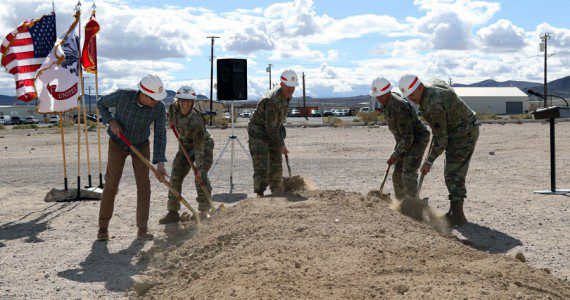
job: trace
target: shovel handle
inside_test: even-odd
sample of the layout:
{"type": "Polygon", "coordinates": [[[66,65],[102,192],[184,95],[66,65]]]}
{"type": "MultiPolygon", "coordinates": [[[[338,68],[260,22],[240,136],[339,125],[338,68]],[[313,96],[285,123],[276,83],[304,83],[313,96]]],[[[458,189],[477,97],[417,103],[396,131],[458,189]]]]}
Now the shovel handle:
{"type": "Polygon", "coordinates": [[[387,169],[386,169],[384,177],[380,187],[380,192],[382,195],[383,188],[387,179],[390,169],[392,165],[388,165],[387,169]]]}
{"type": "Polygon", "coordinates": [[[285,155],[286,163],[288,170],[289,177],[293,177],[292,176],[291,168],[289,162],[288,154],[283,154],[285,155]]]}
{"type": "MultiPolygon", "coordinates": [[[[155,175],[159,173],[157,170],[132,144],[127,137],[120,133],[119,137],[129,148],[138,158],[142,160],[145,164],[155,175]]],[[[181,195],[181,194],[177,192],[175,188],[171,184],[171,183],[165,180],[166,181],[161,181],[177,198],[180,202],[190,210],[196,219],[198,224],[200,224],[200,219],[197,213],[181,195]]]]}

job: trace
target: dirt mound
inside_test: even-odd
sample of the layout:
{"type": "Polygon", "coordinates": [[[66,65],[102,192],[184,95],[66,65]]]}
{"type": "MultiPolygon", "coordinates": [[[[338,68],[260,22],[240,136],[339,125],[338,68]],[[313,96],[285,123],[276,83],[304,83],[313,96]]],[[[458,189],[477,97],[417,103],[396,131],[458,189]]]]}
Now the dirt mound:
{"type": "Polygon", "coordinates": [[[425,224],[421,224],[390,209],[389,204],[377,198],[341,191],[304,191],[281,198],[259,198],[246,200],[222,214],[215,215],[210,223],[196,231],[183,228],[167,230],[169,239],[156,242],[156,246],[142,255],[141,259],[151,259],[149,270],[138,277],[130,296],[142,295],[146,298],[216,299],[221,298],[256,299],[261,298],[389,298],[404,294],[411,298],[570,298],[570,286],[544,271],[532,268],[512,257],[501,255],[492,255],[473,249],[454,239],[442,236],[425,224]]]}

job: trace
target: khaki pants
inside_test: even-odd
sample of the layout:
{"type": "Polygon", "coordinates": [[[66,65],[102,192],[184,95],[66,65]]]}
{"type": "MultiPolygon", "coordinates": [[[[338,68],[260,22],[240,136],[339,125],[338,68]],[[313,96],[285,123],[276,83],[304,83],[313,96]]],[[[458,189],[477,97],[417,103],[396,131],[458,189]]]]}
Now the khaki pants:
{"type": "MultiPolygon", "coordinates": [[[[99,220],[99,228],[107,228],[113,213],[114,207],[115,197],[117,193],[126,158],[131,155],[130,151],[123,148],[110,138],[109,143],[107,168],[105,176],[105,184],[100,205],[99,220]]],[[[136,220],[138,228],[146,228],[149,216],[150,200],[151,189],[150,188],[149,169],[142,160],[135,155],[132,155],[132,162],[137,188],[137,201],[136,220]]],[[[139,150],[147,160],[150,158],[150,147],[147,141],[139,150]]]]}

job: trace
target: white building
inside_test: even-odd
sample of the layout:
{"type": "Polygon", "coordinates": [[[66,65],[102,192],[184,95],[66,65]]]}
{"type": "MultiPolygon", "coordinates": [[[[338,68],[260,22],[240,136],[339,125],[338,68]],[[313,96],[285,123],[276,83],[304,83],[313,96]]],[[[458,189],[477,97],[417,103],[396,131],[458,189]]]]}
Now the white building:
{"type": "Polygon", "coordinates": [[[479,113],[492,113],[500,115],[509,114],[520,114],[528,112],[529,108],[529,97],[518,88],[514,87],[454,87],[456,94],[473,110],[479,113]]]}

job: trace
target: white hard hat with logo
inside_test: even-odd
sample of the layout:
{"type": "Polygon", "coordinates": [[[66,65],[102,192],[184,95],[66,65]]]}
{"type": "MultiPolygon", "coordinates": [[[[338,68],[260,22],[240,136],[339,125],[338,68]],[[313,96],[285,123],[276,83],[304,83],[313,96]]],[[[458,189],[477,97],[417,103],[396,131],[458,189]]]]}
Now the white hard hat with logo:
{"type": "Polygon", "coordinates": [[[192,87],[188,86],[183,86],[179,88],[175,96],[176,99],[181,99],[196,100],[197,98],[195,90],[192,87]]]}
{"type": "Polygon", "coordinates": [[[281,75],[280,79],[282,83],[284,83],[286,86],[293,87],[299,86],[297,74],[292,70],[285,70],[281,75]]]}
{"type": "Polygon", "coordinates": [[[158,76],[153,74],[149,74],[141,79],[139,83],[139,90],[153,99],[157,101],[163,100],[167,94],[162,81],[158,76]]]}
{"type": "Polygon", "coordinates": [[[378,78],[374,79],[371,88],[370,96],[375,97],[381,96],[390,92],[392,88],[391,84],[388,80],[383,77],[376,77],[378,78]]]}
{"type": "Polygon", "coordinates": [[[400,90],[402,93],[402,97],[405,98],[407,97],[417,89],[421,83],[421,82],[417,76],[410,74],[405,74],[407,75],[403,75],[399,81],[399,86],[400,90]]]}

